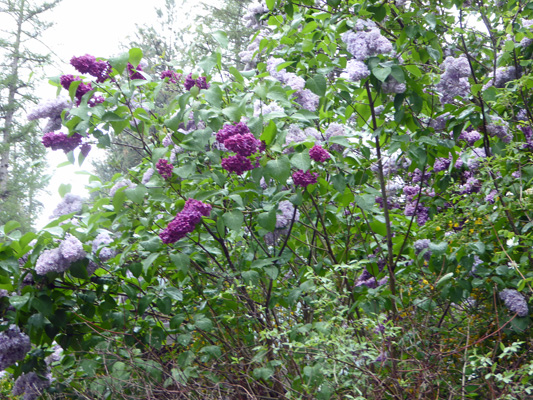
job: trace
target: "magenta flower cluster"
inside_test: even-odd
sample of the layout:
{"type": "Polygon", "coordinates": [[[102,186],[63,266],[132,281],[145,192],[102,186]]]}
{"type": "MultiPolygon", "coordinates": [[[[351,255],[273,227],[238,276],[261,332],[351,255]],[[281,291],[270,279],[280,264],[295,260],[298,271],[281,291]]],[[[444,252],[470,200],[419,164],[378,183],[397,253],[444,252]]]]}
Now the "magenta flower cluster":
{"type": "Polygon", "coordinates": [[[222,159],[221,163],[223,168],[230,172],[234,172],[239,175],[256,167],[255,166],[248,157],[258,152],[261,147],[261,142],[253,136],[246,124],[242,123],[239,123],[235,125],[225,125],[222,129],[217,132],[216,137],[217,141],[224,146],[225,149],[236,153],[236,155],[222,159]]]}
{"type": "Polygon", "coordinates": [[[311,148],[309,152],[310,158],[317,162],[321,163],[326,161],[326,160],[330,159],[330,155],[324,148],[319,145],[316,145],[312,148],[311,148]]]}
{"type": "Polygon", "coordinates": [[[160,232],[159,236],[164,243],[167,244],[174,243],[188,234],[194,231],[195,227],[201,220],[201,216],[209,216],[212,208],[211,205],[203,203],[201,201],[189,198],[186,202],[183,210],[179,213],[175,217],[164,230],[160,232]]]}
{"type": "Polygon", "coordinates": [[[182,75],[175,72],[171,70],[166,70],[161,73],[160,78],[161,79],[169,78],[169,82],[176,84],[180,79],[181,79],[182,75]]]}
{"type": "Polygon", "coordinates": [[[91,83],[86,83],[88,84],[83,83],[81,78],[73,75],[63,75],[60,79],[60,83],[64,89],[69,90],[71,84],[76,81],[81,81],[76,91],[75,96],[77,100],[77,105],[81,104],[82,97],[93,89],[91,83]]]}
{"type": "Polygon", "coordinates": [[[294,184],[297,186],[300,186],[305,189],[308,185],[317,183],[318,173],[312,173],[308,171],[299,170],[299,171],[294,172],[292,176],[294,184]]]}
{"type": "Polygon", "coordinates": [[[186,77],[184,82],[184,86],[186,90],[190,90],[193,88],[192,87],[196,86],[200,89],[207,89],[211,86],[207,83],[206,78],[207,77],[200,77],[196,79],[192,79],[192,73],[186,77]]]}
{"type": "Polygon", "coordinates": [[[142,65],[135,66],[137,67],[134,66],[130,63],[128,63],[127,66],[128,73],[131,80],[143,80],[147,79],[139,72],[142,72],[143,70],[141,66],[142,65]]]}
{"type": "Polygon", "coordinates": [[[57,133],[49,132],[44,135],[42,139],[42,143],[46,148],[50,148],[55,151],[56,150],[62,150],[66,153],[70,152],[76,148],[81,144],[82,138],[81,134],[75,133],[71,136],[69,136],[63,133],[57,133]]]}
{"type": "Polygon", "coordinates": [[[158,172],[165,180],[169,180],[170,179],[172,175],[173,165],[166,160],[165,159],[161,159],[156,163],[156,168],[158,172]]]}
{"type": "Polygon", "coordinates": [[[83,74],[87,73],[92,76],[96,78],[96,83],[101,83],[108,79],[110,75],[112,68],[108,61],[97,61],[95,57],[91,55],[87,54],[80,57],[73,57],[70,62],[73,67],[78,71],[83,74]]]}

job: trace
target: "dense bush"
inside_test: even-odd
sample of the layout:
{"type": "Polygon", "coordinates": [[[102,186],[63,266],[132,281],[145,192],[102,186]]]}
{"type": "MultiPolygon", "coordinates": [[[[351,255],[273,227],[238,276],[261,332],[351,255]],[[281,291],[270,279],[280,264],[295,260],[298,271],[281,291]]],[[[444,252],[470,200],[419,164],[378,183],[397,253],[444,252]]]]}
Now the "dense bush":
{"type": "MultiPolygon", "coordinates": [[[[529,307],[531,285],[533,144],[531,104],[532,2],[365,2],[330,0],[326,2],[268,0],[265,7],[251,7],[258,31],[245,55],[249,69],[221,71],[220,52],[207,56],[194,71],[171,71],[157,78],[143,73],[140,49],[107,60],[86,56],[72,58],[71,64],[84,76],[66,75],[51,81],[71,97],[75,106],[61,113],[63,132],[46,132],[44,143],[82,161],[93,144],[103,148],[130,135],[144,160],[128,174],[107,182],[91,179],[95,200],[89,203],[68,192],[50,224],[37,234],[17,235],[16,224],[6,224],[0,249],[3,320],[0,336],[0,359],[19,382],[15,386],[33,400],[45,385],[50,396],[87,399],[386,399],[431,398],[524,399],[533,396],[529,307]]],[[[227,44],[222,33],[215,35],[222,49],[227,44]]]]}

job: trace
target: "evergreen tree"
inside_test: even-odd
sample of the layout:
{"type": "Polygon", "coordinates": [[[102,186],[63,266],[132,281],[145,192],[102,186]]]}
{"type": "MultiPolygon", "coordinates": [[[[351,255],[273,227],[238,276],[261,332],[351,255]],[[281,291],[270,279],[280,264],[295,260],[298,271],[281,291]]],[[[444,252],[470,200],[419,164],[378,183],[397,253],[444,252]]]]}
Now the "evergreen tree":
{"type": "Polygon", "coordinates": [[[47,179],[43,176],[45,165],[40,159],[44,156],[44,148],[40,143],[38,137],[39,129],[36,123],[27,123],[25,116],[26,112],[31,103],[36,101],[33,91],[34,87],[31,78],[33,71],[49,62],[48,56],[35,53],[31,47],[46,28],[51,25],[40,21],[40,15],[52,9],[60,0],[38,4],[25,0],[1,0],[0,5],[0,12],[5,23],[0,39],[1,45],[0,58],[0,197],[2,204],[0,211],[0,225],[10,220],[17,220],[25,231],[30,229],[32,222],[42,206],[36,199],[37,192],[45,187],[47,179]]]}

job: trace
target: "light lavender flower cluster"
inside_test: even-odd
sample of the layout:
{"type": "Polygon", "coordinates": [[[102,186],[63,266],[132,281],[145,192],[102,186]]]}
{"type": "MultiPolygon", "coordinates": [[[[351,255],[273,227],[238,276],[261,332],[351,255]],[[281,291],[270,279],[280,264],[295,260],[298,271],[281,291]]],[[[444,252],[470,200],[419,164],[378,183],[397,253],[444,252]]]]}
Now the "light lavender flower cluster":
{"type": "Polygon", "coordinates": [[[295,214],[294,214],[295,210],[294,205],[289,201],[285,200],[278,203],[278,212],[276,216],[276,228],[280,229],[281,228],[285,228],[289,226],[292,220],[294,215],[294,222],[298,221],[300,217],[300,213],[297,209],[295,214]]]}
{"type": "Polygon", "coordinates": [[[23,400],[35,400],[43,393],[46,388],[50,386],[50,382],[48,379],[44,380],[40,379],[38,375],[34,372],[24,373],[19,376],[15,382],[11,393],[15,396],[19,396],[24,395],[23,400]]]}
{"type": "Polygon", "coordinates": [[[393,49],[392,43],[382,35],[377,26],[373,21],[370,21],[359,19],[356,23],[355,27],[356,31],[351,30],[342,34],[341,39],[346,45],[347,49],[353,56],[355,60],[363,61],[370,57],[382,54],[392,53],[393,49]]]}
{"type": "Polygon", "coordinates": [[[516,290],[512,289],[503,289],[499,294],[500,299],[504,302],[505,306],[513,313],[515,313],[520,317],[524,317],[528,315],[529,311],[527,302],[525,298],[521,293],[516,290]]]}
{"type": "Polygon", "coordinates": [[[484,85],[483,90],[493,86],[497,88],[504,88],[507,83],[520,77],[520,74],[513,65],[508,67],[499,67],[494,71],[494,75],[491,73],[492,79],[484,85]]]}
{"type": "Polygon", "coordinates": [[[267,6],[262,4],[258,2],[256,2],[249,5],[247,9],[247,13],[243,17],[244,23],[246,27],[254,29],[258,29],[262,26],[259,20],[258,20],[261,16],[269,11],[267,6]]]}
{"type": "Polygon", "coordinates": [[[426,250],[424,254],[423,253],[423,258],[428,262],[431,257],[432,252],[429,250],[429,246],[432,242],[428,239],[419,239],[413,243],[413,246],[415,250],[415,254],[417,255],[421,253],[425,250],[426,250]]]}
{"type": "Polygon", "coordinates": [[[470,74],[470,67],[466,57],[455,58],[448,55],[441,66],[444,70],[444,72],[441,76],[440,82],[435,86],[441,95],[441,104],[451,104],[456,96],[465,97],[470,93],[470,84],[468,81],[468,77],[470,74]]]}
{"type": "Polygon", "coordinates": [[[116,256],[117,252],[113,249],[106,246],[110,244],[115,240],[111,237],[110,232],[104,231],[99,234],[95,238],[92,243],[92,250],[93,254],[97,255],[100,260],[104,262],[116,256]]]}
{"type": "Polygon", "coordinates": [[[69,193],[67,193],[62,200],[53,211],[51,218],[57,218],[61,216],[73,213],[77,213],[81,211],[83,203],[83,199],[79,196],[69,193]]]}
{"type": "Polygon", "coordinates": [[[266,37],[266,33],[259,31],[254,37],[251,43],[247,46],[246,50],[239,53],[240,60],[246,64],[245,71],[256,66],[256,62],[259,55],[259,50],[261,41],[266,37]]]}
{"type": "Polygon", "coordinates": [[[513,137],[513,133],[509,131],[508,123],[501,118],[497,116],[491,116],[491,123],[486,126],[487,133],[491,136],[495,136],[501,139],[505,143],[510,143],[513,137]]]}
{"type": "Polygon", "coordinates": [[[16,362],[24,358],[31,348],[31,343],[29,337],[25,334],[21,332],[18,326],[11,324],[7,330],[0,332],[0,370],[3,370],[12,365],[16,362]]]}
{"type": "Polygon", "coordinates": [[[115,183],[113,187],[111,188],[109,193],[110,197],[114,197],[114,196],[118,190],[122,188],[133,189],[137,186],[128,179],[122,179],[115,183]]]}
{"type": "Polygon", "coordinates": [[[47,118],[49,119],[44,131],[46,133],[55,131],[61,128],[61,115],[62,111],[72,108],[72,103],[70,99],[66,97],[61,96],[54,99],[50,99],[40,103],[28,113],[27,118],[30,121],[47,118]]]}
{"type": "Polygon", "coordinates": [[[301,105],[305,109],[311,111],[316,111],[319,104],[319,96],[307,89],[305,89],[305,80],[293,73],[288,72],[284,69],[278,70],[279,65],[285,62],[282,58],[269,58],[267,61],[267,70],[271,76],[279,81],[283,84],[289,86],[296,91],[294,94],[296,102],[301,105]]]}
{"type": "Polygon", "coordinates": [[[70,267],[71,263],[81,260],[86,256],[82,243],[75,237],[69,234],[60,244],[58,248],[43,251],[37,260],[35,270],[38,275],[45,275],[50,272],[63,273],[70,267]]]}
{"type": "Polygon", "coordinates": [[[254,116],[257,117],[262,115],[263,116],[274,113],[281,113],[285,115],[284,109],[276,103],[274,102],[269,103],[271,104],[266,104],[260,101],[261,100],[256,100],[254,103],[254,116]]]}

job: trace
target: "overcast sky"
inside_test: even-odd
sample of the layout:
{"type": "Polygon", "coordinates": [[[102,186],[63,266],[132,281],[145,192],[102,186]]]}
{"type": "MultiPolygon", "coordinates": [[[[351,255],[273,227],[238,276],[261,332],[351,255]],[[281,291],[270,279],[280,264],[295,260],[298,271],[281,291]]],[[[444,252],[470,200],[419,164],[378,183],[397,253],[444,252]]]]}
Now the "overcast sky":
{"type": "MultiPolygon", "coordinates": [[[[41,41],[45,46],[38,50],[42,52],[53,52],[54,65],[45,72],[50,76],[77,72],[68,64],[71,57],[91,54],[100,57],[111,57],[119,52],[120,44],[126,44],[128,36],[133,37],[136,30],[136,25],[153,25],[156,20],[156,7],[162,7],[163,0],[142,1],[138,0],[92,0],[88,2],[82,2],[78,0],[64,0],[50,12],[42,15],[44,20],[51,21],[55,24],[43,34],[41,41]],[[62,65],[60,60],[65,61],[62,65]]],[[[45,208],[35,227],[40,228],[47,224],[48,219],[60,198],[57,190],[61,183],[69,183],[73,184],[72,193],[86,196],[87,192],[83,187],[88,181],[87,175],[81,175],[74,173],[83,169],[91,170],[91,158],[95,156],[96,152],[90,155],[81,168],[70,166],[56,168],[57,165],[67,160],[66,156],[60,151],[53,152],[49,151],[48,158],[53,177],[48,189],[50,195],[44,195],[41,199],[45,204],[45,208]]],[[[39,88],[39,95],[43,98],[55,97],[57,89],[44,82],[39,88]]]]}

